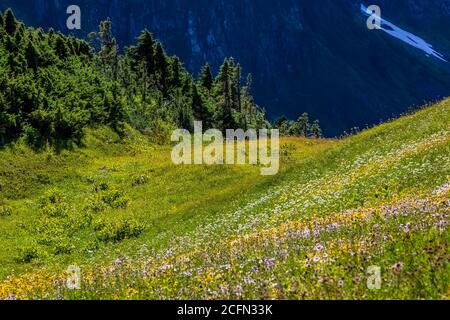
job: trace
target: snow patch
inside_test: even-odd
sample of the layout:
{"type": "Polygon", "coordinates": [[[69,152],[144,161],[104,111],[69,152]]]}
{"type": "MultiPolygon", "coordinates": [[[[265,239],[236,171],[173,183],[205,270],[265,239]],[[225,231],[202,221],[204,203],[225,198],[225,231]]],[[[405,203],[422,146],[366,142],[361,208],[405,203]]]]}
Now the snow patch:
{"type": "MultiPolygon", "coordinates": [[[[449,62],[444,59],[444,55],[434,50],[432,45],[427,42],[421,38],[398,27],[392,23],[380,17],[381,23],[381,30],[398,39],[412,46],[425,52],[427,56],[433,56],[438,59],[444,62],[449,62]]],[[[369,16],[373,16],[373,14],[368,8],[361,4],[361,10],[364,15],[369,16]]]]}

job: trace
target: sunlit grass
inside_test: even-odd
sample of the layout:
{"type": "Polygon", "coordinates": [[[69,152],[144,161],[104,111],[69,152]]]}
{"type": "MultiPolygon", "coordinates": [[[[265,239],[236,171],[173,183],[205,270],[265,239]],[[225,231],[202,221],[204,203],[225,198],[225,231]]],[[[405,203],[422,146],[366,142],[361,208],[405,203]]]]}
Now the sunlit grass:
{"type": "Polygon", "coordinates": [[[0,276],[16,275],[0,285],[0,297],[33,298],[147,298],[151,299],[206,298],[273,298],[286,299],[339,298],[449,298],[450,272],[448,263],[449,247],[450,115],[450,104],[448,100],[411,115],[341,140],[313,140],[301,138],[286,138],[281,140],[281,169],[277,176],[260,176],[260,166],[174,166],[170,158],[171,146],[150,145],[144,137],[129,129],[124,142],[106,128],[88,132],[84,147],[56,154],[50,150],[37,154],[21,145],[1,151],[0,165],[1,205],[5,214],[0,217],[0,276]],[[64,271],[68,265],[81,265],[83,272],[83,291],[64,290],[64,271]],[[377,264],[383,271],[382,290],[374,291],[366,289],[367,267],[377,264]],[[51,189],[65,195],[49,207],[42,206],[51,189]],[[48,230],[51,241],[43,241],[42,222],[50,221],[48,230]]]}

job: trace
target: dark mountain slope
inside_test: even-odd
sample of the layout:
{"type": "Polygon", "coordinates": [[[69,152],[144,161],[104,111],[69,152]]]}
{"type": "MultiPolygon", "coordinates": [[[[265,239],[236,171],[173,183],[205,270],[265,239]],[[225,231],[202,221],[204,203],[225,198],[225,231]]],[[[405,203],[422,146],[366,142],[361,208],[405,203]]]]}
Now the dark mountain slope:
{"type": "MultiPolygon", "coordinates": [[[[264,106],[272,117],[284,114],[292,118],[297,117],[302,111],[307,111],[315,118],[320,118],[325,131],[329,135],[335,135],[356,126],[371,124],[406,111],[409,107],[422,104],[426,101],[450,95],[450,63],[441,62],[406,44],[382,31],[369,31],[366,26],[366,17],[360,12],[360,1],[342,0],[303,1],[299,0],[225,0],[208,1],[204,0],[92,1],[78,1],[82,11],[82,29],[79,35],[85,35],[96,28],[100,20],[110,17],[114,24],[114,32],[122,45],[129,45],[143,28],[147,27],[166,44],[169,53],[179,55],[189,70],[196,71],[208,60],[216,69],[226,56],[234,56],[246,69],[255,75],[254,91],[260,105],[264,106]]],[[[433,45],[437,51],[450,55],[450,0],[406,0],[392,1],[382,0],[376,2],[382,7],[382,16],[398,26],[417,35],[433,45]]],[[[66,7],[73,2],[67,0],[3,1],[0,7],[12,6],[18,17],[33,25],[46,27],[53,26],[65,32],[66,7]]]]}

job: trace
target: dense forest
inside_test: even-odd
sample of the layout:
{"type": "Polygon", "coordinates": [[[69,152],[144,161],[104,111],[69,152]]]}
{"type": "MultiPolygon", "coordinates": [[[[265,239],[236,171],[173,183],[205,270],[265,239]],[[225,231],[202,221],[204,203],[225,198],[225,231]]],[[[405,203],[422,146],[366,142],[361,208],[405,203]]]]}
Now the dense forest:
{"type": "Polygon", "coordinates": [[[47,144],[62,146],[80,142],[85,128],[106,124],[119,132],[126,123],[146,134],[156,142],[165,142],[174,128],[192,129],[194,120],[203,121],[203,129],[216,128],[221,130],[237,128],[258,129],[275,126],[285,135],[322,136],[318,120],[310,125],[307,113],[303,115],[295,122],[283,117],[274,124],[270,124],[265,115],[265,111],[255,103],[250,93],[252,81],[251,74],[243,81],[241,66],[232,58],[226,58],[215,77],[208,63],[201,70],[198,78],[188,73],[179,58],[166,54],[162,44],[154,38],[149,30],[142,31],[135,45],[121,50],[111,32],[112,23],[109,19],[101,23],[97,32],[90,33],[87,41],[68,36],[51,29],[46,32],[40,28],[31,28],[16,20],[12,11],[8,9],[0,17],[0,146],[20,139],[35,147],[41,147],[47,144]]]}

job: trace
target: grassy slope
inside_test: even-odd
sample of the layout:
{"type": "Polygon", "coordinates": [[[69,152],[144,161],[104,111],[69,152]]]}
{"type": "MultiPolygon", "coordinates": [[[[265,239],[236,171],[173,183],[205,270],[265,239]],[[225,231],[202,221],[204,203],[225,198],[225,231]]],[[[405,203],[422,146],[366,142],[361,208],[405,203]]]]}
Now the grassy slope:
{"type": "Polygon", "coordinates": [[[341,141],[310,141],[291,139],[283,140],[282,172],[274,177],[260,177],[258,167],[174,167],[170,162],[170,148],[149,146],[132,132],[125,143],[120,143],[114,135],[102,129],[89,133],[85,148],[57,155],[50,152],[36,154],[22,147],[2,151],[0,182],[4,205],[12,208],[12,215],[0,217],[0,258],[2,275],[28,273],[11,278],[0,285],[0,296],[38,297],[97,298],[440,298],[449,297],[450,270],[448,266],[450,237],[449,228],[450,132],[450,101],[446,100],[417,113],[377,127],[341,141]],[[138,237],[117,242],[98,241],[98,220],[115,222],[128,219],[146,228],[138,237]],[[68,196],[59,200],[68,217],[50,219],[48,234],[41,232],[45,214],[39,204],[49,187],[56,187],[68,196]],[[97,194],[101,196],[118,189],[118,201],[131,200],[126,207],[87,214],[85,198],[97,194]],[[67,292],[63,285],[54,287],[52,279],[65,277],[60,271],[70,264],[82,265],[84,290],[67,292]],[[367,290],[367,267],[378,265],[382,272],[382,290],[367,290]],[[94,192],[106,184],[109,190],[94,192]],[[43,235],[57,241],[42,241],[43,235]],[[66,243],[62,251],[56,243],[66,243]],[[68,219],[75,223],[63,224],[68,219]]]}

